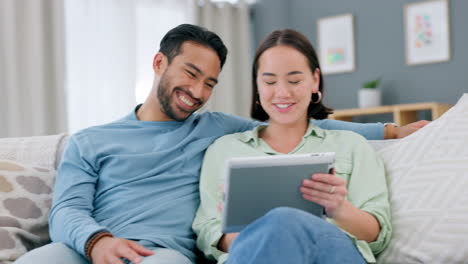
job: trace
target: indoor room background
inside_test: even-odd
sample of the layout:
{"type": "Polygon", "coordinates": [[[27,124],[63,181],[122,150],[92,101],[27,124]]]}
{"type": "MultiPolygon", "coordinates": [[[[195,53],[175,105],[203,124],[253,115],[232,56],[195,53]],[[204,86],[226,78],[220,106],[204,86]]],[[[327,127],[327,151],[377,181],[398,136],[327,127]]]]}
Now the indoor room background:
{"type": "MultiPolygon", "coordinates": [[[[438,63],[410,66],[405,63],[405,48],[404,9],[406,4],[428,2],[403,0],[381,1],[368,0],[356,1],[344,1],[336,0],[318,1],[296,0],[287,1],[277,0],[265,0],[256,2],[253,15],[254,42],[259,43],[262,37],[274,29],[286,27],[296,29],[306,34],[316,46],[317,40],[317,22],[320,18],[349,13],[354,14],[355,61],[356,65],[354,72],[325,75],[324,80],[326,93],[325,102],[334,109],[355,108],[359,105],[357,95],[363,82],[381,77],[382,103],[385,105],[424,102],[434,102],[455,104],[462,94],[468,92],[468,51],[464,48],[468,42],[468,31],[465,26],[468,22],[468,17],[464,15],[468,7],[468,1],[460,0],[449,0],[450,60],[438,63]]],[[[382,120],[371,117],[356,119],[364,122],[377,121],[390,122],[385,115],[382,120]]],[[[431,118],[426,113],[420,118],[431,118]]]]}
{"type": "MultiPolygon", "coordinates": [[[[319,19],[349,13],[353,15],[355,62],[354,71],[324,75],[326,104],[335,109],[358,108],[358,92],[364,82],[381,77],[382,105],[426,102],[455,104],[461,94],[468,92],[468,51],[464,49],[468,40],[468,18],[463,14],[468,8],[468,0],[449,0],[449,39],[450,59],[443,62],[409,66],[405,61],[405,42],[404,13],[405,5],[424,1],[397,0],[387,1],[364,0],[360,1],[260,0],[201,1],[197,0],[142,0],[130,1],[108,0],[38,0],[1,0],[0,7],[0,137],[13,137],[75,132],[86,127],[113,121],[128,113],[138,103],[142,103],[150,90],[153,76],[152,59],[165,32],[181,23],[192,23],[204,26],[220,34],[231,52],[214,93],[204,110],[223,111],[248,117],[250,98],[250,67],[255,48],[266,35],[275,29],[292,28],[303,32],[318,49],[317,24],[319,19]]],[[[363,122],[391,122],[389,115],[354,119],[363,122]]],[[[426,113],[421,113],[420,118],[432,118],[426,113]]]]}

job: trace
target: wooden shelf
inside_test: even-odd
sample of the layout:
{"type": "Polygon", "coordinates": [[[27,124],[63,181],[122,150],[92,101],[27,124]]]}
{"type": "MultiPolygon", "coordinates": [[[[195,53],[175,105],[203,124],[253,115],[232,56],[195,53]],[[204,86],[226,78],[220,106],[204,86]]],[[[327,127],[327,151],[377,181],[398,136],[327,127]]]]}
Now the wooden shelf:
{"type": "Polygon", "coordinates": [[[333,114],[328,117],[331,119],[347,121],[352,121],[352,118],[356,116],[370,115],[390,113],[393,113],[393,122],[401,126],[410,123],[417,121],[417,112],[423,110],[431,110],[432,116],[432,120],[435,120],[448,110],[453,105],[433,102],[429,102],[425,103],[403,104],[396,105],[392,105],[369,108],[362,108],[335,110],[333,114]]]}

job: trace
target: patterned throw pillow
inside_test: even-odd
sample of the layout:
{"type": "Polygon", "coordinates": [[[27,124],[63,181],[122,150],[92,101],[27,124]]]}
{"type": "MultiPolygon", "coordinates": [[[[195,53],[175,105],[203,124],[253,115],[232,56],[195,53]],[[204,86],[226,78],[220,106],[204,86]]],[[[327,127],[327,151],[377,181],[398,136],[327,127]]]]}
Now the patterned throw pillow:
{"type": "Polygon", "coordinates": [[[43,245],[49,242],[48,223],[48,215],[51,205],[53,186],[55,178],[55,170],[25,165],[9,160],[0,160],[0,263],[9,263],[28,251],[32,249],[43,245]]]}
{"type": "Polygon", "coordinates": [[[378,257],[378,263],[468,263],[468,205],[468,94],[465,94],[456,105],[441,117],[416,133],[380,151],[386,165],[392,209],[392,219],[394,231],[390,246],[378,257]]]}

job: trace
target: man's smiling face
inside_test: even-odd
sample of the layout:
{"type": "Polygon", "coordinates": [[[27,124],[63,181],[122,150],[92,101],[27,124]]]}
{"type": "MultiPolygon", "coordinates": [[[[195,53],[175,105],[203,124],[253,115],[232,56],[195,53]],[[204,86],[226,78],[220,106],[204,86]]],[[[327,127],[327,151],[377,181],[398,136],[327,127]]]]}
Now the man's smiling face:
{"type": "Polygon", "coordinates": [[[172,61],[162,73],[158,87],[157,95],[161,110],[165,114],[169,120],[173,120],[182,121],[186,119],[194,112],[202,107],[210,97],[213,89],[217,82],[217,78],[221,70],[219,58],[214,50],[208,47],[189,41],[182,44],[180,54],[174,57],[172,61]]]}

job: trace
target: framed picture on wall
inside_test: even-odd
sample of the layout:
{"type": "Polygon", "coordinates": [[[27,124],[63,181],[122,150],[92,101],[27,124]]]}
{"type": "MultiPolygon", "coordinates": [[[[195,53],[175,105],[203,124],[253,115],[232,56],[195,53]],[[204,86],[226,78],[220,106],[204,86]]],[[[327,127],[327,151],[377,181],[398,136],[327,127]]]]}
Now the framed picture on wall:
{"type": "Polygon", "coordinates": [[[404,12],[405,24],[406,54],[406,63],[409,65],[414,65],[441,62],[450,60],[450,42],[449,7],[448,0],[432,0],[421,2],[406,4],[404,12]]]}
{"type": "Polygon", "coordinates": [[[318,36],[319,58],[323,74],[330,74],[346,72],[351,72],[355,70],[355,58],[354,35],[354,19],[352,14],[337,15],[339,16],[326,17],[319,19],[317,23],[318,29],[318,36]]]}

